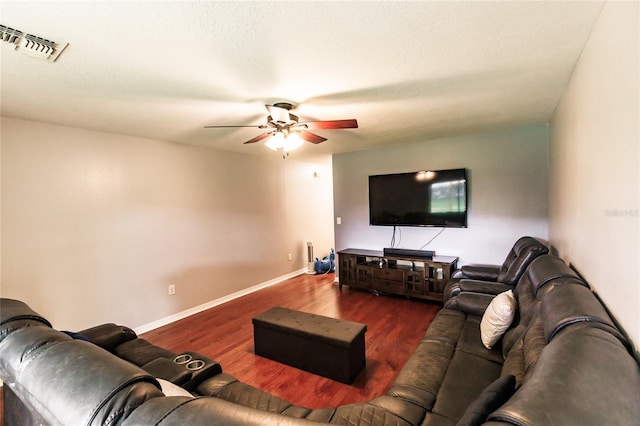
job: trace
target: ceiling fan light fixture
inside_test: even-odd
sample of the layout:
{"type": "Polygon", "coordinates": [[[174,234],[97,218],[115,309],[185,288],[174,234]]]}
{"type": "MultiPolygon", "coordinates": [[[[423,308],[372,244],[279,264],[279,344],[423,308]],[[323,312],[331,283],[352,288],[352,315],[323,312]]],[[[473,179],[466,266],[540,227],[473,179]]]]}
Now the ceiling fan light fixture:
{"type": "Polygon", "coordinates": [[[276,131],[265,143],[266,146],[274,151],[282,150],[284,147],[285,142],[285,138],[284,134],[280,131],[276,131]]]}
{"type": "Polygon", "coordinates": [[[282,131],[276,131],[264,144],[273,151],[277,151],[281,150],[285,152],[289,152],[298,148],[302,145],[304,141],[295,133],[290,133],[286,134],[282,131]]]}
{"type": "Polygon", "coordinates": [[[285,138],[283,149],[285,152],[289,152],[300,147],[303,143],[304,141],[295,133],[289,133],[285,138]]]}

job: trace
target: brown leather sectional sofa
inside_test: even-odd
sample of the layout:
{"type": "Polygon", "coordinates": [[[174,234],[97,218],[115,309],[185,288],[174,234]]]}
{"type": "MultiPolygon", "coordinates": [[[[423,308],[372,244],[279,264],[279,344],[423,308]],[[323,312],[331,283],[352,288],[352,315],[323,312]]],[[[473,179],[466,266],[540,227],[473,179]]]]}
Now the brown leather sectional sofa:
{"type": "MultiPolygon", "coordinates": [[[[53,329],[47,320],[19,301],[7,299],[0,300],[0,377],[4,382],[6,424],[115,425],[311,425],[315,423],[354,425],[453,425],[457,424],[518,425],[631,425],[640,423],[640,369],[631,345],[586,283],[558,257],[540,254],[528,266],[512,289],[518,304],[515,319],[498,343],[489,350],[481,342],[480,329],[483,313],[495,295],[464,291],[450,296],[386,395],[361,403],[318,409],[297,406],[226,375],[216,362],[194,353],[176,354],[151,345],[126,327],[107,324],[70,335],[53,329]],[[182,396],[172,396],[166,382],[175,383],[182,396]]],[[[294,384],[304,393],[304,383],[294,384]]]]}

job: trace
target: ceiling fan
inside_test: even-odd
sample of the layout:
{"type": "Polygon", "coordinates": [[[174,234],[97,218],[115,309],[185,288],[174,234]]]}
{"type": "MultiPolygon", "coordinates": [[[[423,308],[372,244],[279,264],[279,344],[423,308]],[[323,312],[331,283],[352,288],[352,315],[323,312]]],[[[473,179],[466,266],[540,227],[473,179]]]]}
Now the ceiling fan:
{"type": "Polygon", "coordinates": [[[279,102],[272,105],[264,105],[269,113],[266,124],[256,125],[208,125],[203,127],[208,128],[227,128],[252,127],[270,130],[243,143],[246,144],[252,144],[271,137],[265,144],[270,148],[274,150],[282,150],[286,152],[290,151],[298,147],[305,141],[315,144],[328,140],[306,129],[320,130],[341,129],[358,128],[358,124],[356,119],[314,121],[308,121],[300,122],[299,117],[289,112],[295,106],[288,102],[279,102]]]}

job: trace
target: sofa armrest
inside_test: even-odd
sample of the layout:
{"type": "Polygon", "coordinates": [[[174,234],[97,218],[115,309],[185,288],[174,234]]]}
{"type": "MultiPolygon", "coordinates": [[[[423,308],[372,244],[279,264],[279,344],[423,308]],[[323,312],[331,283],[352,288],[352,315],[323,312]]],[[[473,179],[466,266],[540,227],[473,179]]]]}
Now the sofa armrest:
{"type": "Polygon", "coordinates": [[[144,370],[157,378],[161,378],[179,386],[183,385],[191,379],[192,374],[189,370],[185,369],[183,365],[177,364],[171,360],[164,358],[158,358],[140,367],[144,370]]]}
{"type": "Polygon", "coordinates": [[[496,265],[476,264],[466,264],[468,265],[463,265],[460,269],[463,278],[479,280],[488,281],[496,281],[498,277],[500,270],[500,266],[496,265]]]}
{"type": "Polygon", "coordinates": [[[479,293],[493,295],[497,295],[505,291],[512,289],[513,287],[507,284],[496,282],[484,281],[478,280],[464,279],[459,281],[459,285],[461,292],[466,292],[479,293]]]}
{"type": "Polygon", "coordinates": [[[219,363],[200,354],[193,352],[185,352],[180,356],[185,356],[190,357],[190,361],[183,364],[191,373],[191,378],[184,384],[184,388],[190,391],[194,390],[204,381],[222,373],[222,369],[219,363]]]}
{"type": "Polygon", "coordinates": [[[136,333],[130,328],[125,326],[121,326],[111,323],[107,323],[80,331],[79,334],[86,336],[90,342],[110,352],[113,352],[115,347],[137,337],[136,333]]]}
{"type": "Polygon", "coordinates": [[[410,402],[397,398],[385,395],[375,398],[367,403],[370,404],[390,412],[401,418],[411,424],[415,425],[420,424],[424,417],[425,413],[425,409],[410,402]]]}
{"type": "Polygon", "coordinates": [[[126,426],[158,425],[169,426],[198,425],[257,426],[271,425],[286,426],[316,426],[320,423],[298,418],[284,416],[280,414],[245,406],[213,397],[190,398],[186,397],[167,397],[163,398],[153,398],[134,411],[121,425],[126,426]]]}
{"type": "Polygon", "coordinates": [[[495,296],[491,295],[476,293],[471,293],[465,292],[453,297],[446,302],[443,308],[458,310],[470,315],[473,315],[481,317],[488,306],[495,296]]]}

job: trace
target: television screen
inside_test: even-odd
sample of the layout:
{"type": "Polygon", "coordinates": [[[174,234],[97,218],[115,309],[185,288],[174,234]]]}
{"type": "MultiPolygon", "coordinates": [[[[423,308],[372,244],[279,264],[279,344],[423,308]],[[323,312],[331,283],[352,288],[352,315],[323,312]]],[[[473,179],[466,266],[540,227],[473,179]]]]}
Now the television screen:
{"type": "Polygon", "coordinates": [[[371,225],[400,226],[467,227],[467,176],[466,169],[443,170],[369,176],[369,208],[371,225]]]}

